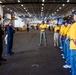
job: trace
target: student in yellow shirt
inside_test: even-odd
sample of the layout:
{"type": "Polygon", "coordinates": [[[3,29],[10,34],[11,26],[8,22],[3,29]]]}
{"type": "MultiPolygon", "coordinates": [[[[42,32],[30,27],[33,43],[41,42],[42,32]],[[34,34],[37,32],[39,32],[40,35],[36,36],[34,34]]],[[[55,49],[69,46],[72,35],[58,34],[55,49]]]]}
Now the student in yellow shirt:
{"type": "Polygon", "coordinates": [[[54,29],[54,47],[57,46],[58,48],[59,44],[59,35],[60,27],[57,25],[59,24],[57,24],[54,29]]]}
{"type": "Polygon", "coordinates": [[[64,41],[63,43],[64,40],[64,36],[63,38],[64,34],[64,31],[65,27],[63,22],[60,29],[60,49],[63,49],[64,43],[63,45],[64,41]]]}
{"type": "Polygon", "coordinates": [[[64,35],[63,34],[64,38],[64,39],[63,43],[64,41],[63,51],[64,57],[63,58],[67,59],[67,48],[66,50],[67,46],[66,40],[66,36],[68,29],[68,22],[65,22],[65,24],[64,35]]]}
{"type": "Polygon", "coordinates": [[[67,46],[66,47],[66,65],[62,66],[65,68],[71,68],[70,57],[71,50],[70,49],[70,32],[71,22],[69,22],[67,28],[68,28],[66,34],[66,41],[65,41],[67,46]]]}
{"type": "Polygon", "coordinates": [[[72,25],[70,29],[70,43],[71,55],[71,65],[72,69],[71,67],[72,71],[72,75],[76,75],[76,11],[75,9],[72,13],[74,21],[75,21],[72,25]]]}
{"type": "Polygon", "coordinates": [[[46,32],[45,34],[47,26],[44,21],[43,21],[41,25],[39,26],[40,32],[40,42],[39,46],[43,45],[42,44],[42,37],[44,40],[44,46],[46,46],[46,32]]]}

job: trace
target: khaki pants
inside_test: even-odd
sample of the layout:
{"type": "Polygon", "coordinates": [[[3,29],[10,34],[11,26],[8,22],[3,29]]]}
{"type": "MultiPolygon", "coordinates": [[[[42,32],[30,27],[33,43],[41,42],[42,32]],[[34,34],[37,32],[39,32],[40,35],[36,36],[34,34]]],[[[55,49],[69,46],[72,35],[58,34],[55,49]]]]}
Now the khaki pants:
{"type": "Polygon", "coordinates": [[[54,46],[57,46],[58,48],[59,44],[59,33],[54,33],[54,46]]]}

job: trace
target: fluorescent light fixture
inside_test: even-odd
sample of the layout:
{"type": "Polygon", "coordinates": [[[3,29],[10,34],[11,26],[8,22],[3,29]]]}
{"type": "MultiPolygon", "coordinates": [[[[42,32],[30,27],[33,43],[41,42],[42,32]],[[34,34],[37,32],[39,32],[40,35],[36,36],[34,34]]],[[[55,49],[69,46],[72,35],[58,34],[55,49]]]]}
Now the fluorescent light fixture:
{"type": "Polygon", "coordinates": [[[59,11],[58,8],[57,11],[59,11]]]}
{"type": "Polygon", "coordinates": [[[20,2],[20,0],[17,1],[20,2]]]}
{"type": "Polygon", "coordinates": [[[65,6],[65,4],[64,4],[61,6],[65,6]]]}
{"type": "Polygon", "coordinates": [[[42,9],[41,11],[43,11],[42,9]]]}
{"type": "Polygon", "coordinates": [[[27,13],[27,10],[26,11],[27,13]]]}
{"type": "Polygon", "coordinates": [[[26,9],[25,6],[24,9],[26,9]]]}
{"type": "Polygon", "coordinates": [[[55,13],[56,15],[56,12],[55,13]]]}
{"type": "Polygon", "coordinates": [[[61,7],[58,8],[61,9],[61,7]]]}
{"type": "Polygon", "coordinates": [[[9,10],[9,8],[6,9],[9,10]]]}
{"type": "Polygon", "coordinates": [[[0,1],[1,4],[3,2],[1,1],[0,1]]]}
{"type": "Polygon", "coordinates": [[[45,0],[42,0],[43,3],[45,0]]]}
{"type": "Polygon", "coordinates": [[[68,3],[70,0],[67,0],[68,3]]]}
{"type": "Polygon", "coordinates": [[[11,12],[13,11],[11,10],[10,10],[11,12]]]}
{"type": "Polygon", "coordinates": [[[23,7],[23,4],[20,5],[23,7]]]}
{"type": "Polygon", "coordinates": [[[43,7],[42,8],[43,10],[43,7]]]}
{"type": "Polygon", "coordinates": [[[44,4],[41,5],[44,6],[44,4]]]}

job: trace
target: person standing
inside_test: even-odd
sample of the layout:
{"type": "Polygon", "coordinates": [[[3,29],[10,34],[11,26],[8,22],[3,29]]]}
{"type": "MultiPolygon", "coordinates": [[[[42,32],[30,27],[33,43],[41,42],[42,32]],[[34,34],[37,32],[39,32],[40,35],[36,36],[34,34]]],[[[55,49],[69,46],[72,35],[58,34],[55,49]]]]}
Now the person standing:
{"type": "Polygon", "coordinates": [[[67,59],[67,47],[66,38],[67,32],[69,29],[68,22],[65,22],[65,25],[64,34],[63,38],[64,36],[64,42],[63,51],[64,57],[63,58],[67,59]]]}
{"type": "Polygon", "coordinates": [[[47,26],[44,21],[43,21],[41,25],[39,26],[40,32],[40,42],[39,46],[43,45],[42,44],[42,37],[44,40],[44,46],[46,46],[46,30],[47,26]]]}
{"type": "Polygon", "coordinates": [[[0,61],[6,61],[6,59],[2,58],[3,46],[3,41],[4,33],[1,27],[1,24],[0,26],[0,61]]]}
{"type": "Polygon", "coordinates": [[[64,22],[63,22],[60,29],[60,49],[64,50],[63,49],[64,43],[64,31],[65,29],[64,22]]]}
{"type": "Polygon", "coordinates": [[[71,54],[71,58],[70,56],[71,60],[70,58],[71,62],[71,68],[72,72],[71,70],[72,74],[72,75],[76,75],[76,11],[75,9],[72,13],[74,21],[74,22],[71,27],[70,30],[70,44],[71,54]]]}
{"type": "Polygon", "coordinates": [[[13,28],[12,22],[9,22],[9,23],[7,27],[7,36],[8,34],[7,39],[7,44],[6,55],[9,56],[15,53],[13,51],[12,53],[13,41],[13,35],[15,32],[15,30],[13,28]]]}
{"type": "Polygon", "coordinates": [[[59,35],[60,27],[57,25],[59,24],[57,24],[54,29],[54,47],[58,46],[57,47],[59,46],[59,35]]]}
{"type": "Polygon", "coordinates": [[[68,25],[66,35],[66,41],[65,41],[67,46],[66,47],[66,64],[62,67],[65,68],[71,68],[70,59],[71,50],[70,49],[70,34],[71,22],[69,22],[68,25]]]}
{"type": "Polygon", "coordinates": [[[27,32],[29,32],[30,28],[29,29],[29,24],[27,24],[27,32]]]}

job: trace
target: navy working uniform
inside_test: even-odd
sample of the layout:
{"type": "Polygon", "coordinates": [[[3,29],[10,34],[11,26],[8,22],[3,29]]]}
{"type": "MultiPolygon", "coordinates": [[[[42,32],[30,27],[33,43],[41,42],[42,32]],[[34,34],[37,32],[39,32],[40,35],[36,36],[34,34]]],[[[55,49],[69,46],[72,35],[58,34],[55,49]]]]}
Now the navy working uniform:
{"type": "Polygon", "coordinates": [[[13,26],[9,24],[7,27],[7,36],[8,34],[7,41],[7,47],[6,54],[8,55],[12,55],[13,54],[12,50],[13,42],[13,35],[15,32],[15,30],[11,27],[13,26]]]}

